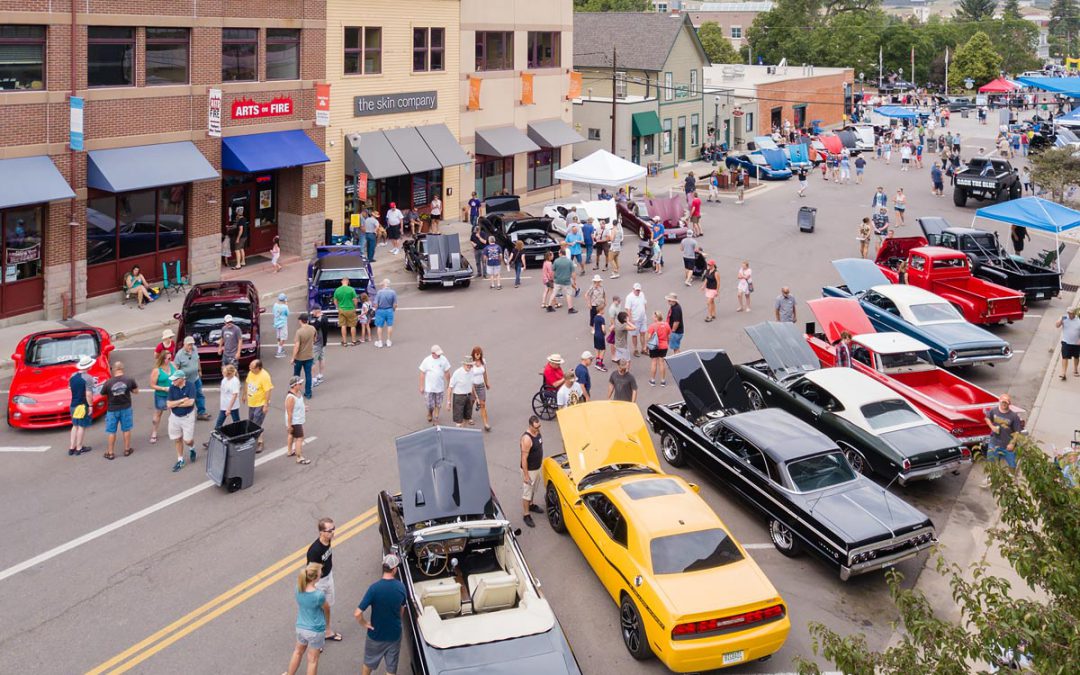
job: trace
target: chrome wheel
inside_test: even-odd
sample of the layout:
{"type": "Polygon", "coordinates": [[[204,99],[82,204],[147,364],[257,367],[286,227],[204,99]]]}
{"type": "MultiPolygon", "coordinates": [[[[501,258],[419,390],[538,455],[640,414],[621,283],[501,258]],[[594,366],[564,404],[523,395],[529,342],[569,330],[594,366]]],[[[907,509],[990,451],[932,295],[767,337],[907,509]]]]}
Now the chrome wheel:
{"type": "Polygon", "coordinates": [[[769,522],[770,537],[774,545],[780,552],[786,556],[792,557],[798,554],[798,545],[794,535],[787,526],[774,519],[769,522]]]}
{"type": "Polygon", "coordinates": [[[672,434],[665,432],[661,435],[661,445],[662,453],[666,461],[673,466],[680,467],[685,464],[685,459],[677,441],[672,434]]]}
{"type": "Polygon", "coordinates": [[[868,468],[865,460],[862,455],[855,450],[850,448],[846,448],[844,454],[853,470],[860,474],[866,474],[868,468]]]}
{"type": "Polygon", "coordinates": [[[626,647],[634,659],[641,660],[649,658],[652,653],[647,643],[647,637],[638,611],[629,596],[624,595],[620,607],[620,623],[622,636],[626,647]]]}
{"type": "Polygon", "coordinates": [[[761,391],[752,385],[744,384],[744,388],[751,407],[753,410],[760,410],[766,408],[766,405],[761,391]]]}
{"type": "Polygon", "coordinates": [[[546,512],[549,523],[553,530],[559,533],[565,533],[566,529],[558,494],[553,484],[548,483],[545,493],[545,500],[546,512]]]}

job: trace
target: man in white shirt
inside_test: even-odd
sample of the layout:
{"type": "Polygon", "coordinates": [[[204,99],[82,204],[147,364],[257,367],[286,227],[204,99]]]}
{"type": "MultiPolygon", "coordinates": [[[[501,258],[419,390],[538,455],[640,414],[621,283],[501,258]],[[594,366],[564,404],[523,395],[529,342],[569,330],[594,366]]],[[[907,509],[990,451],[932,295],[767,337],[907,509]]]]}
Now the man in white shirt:
{"type": "Polygon", "coordinates": [[[469,356],[463,360],[461,366],[450,376],[449,385],[451,392],[451,400],[447,400],[447,410],[452,411],[452,419],[457,427],[462,427],[466,421],[470,426],[473,424],[472,413],[473,376],[471,371],[474,364],[473,359],[469,356]]]}
{"type": "Polygon", "coordinates": [[[433,424],[438,425],[439,413],[445,394],[449,378],[450,365],[439,345],[432,345],[430,355],[422,361],[419,367],[419,391],[426,398],[427,412],[427,421],[433,424]]]}
{"type": "Polygon", "coordinates": [[[391,253],[395,255],[400,254],[401,236],[401,229],[404,218],[402,211],[396,207],[396,203],[391,202],[390,207],[386,215],[385,221],[387,228],[388,237],[392,243],[391,253]]]}
{"type": "Polygon", "coordinates": [[[576,375],[573,370],[566,372],[563,383],[558,390],[556,396],[556,400],[558,408],[564,408],[568,406],[588,401],[588,396],[581,384],[576,381],[576,375]]]}
{"type": "Polygon", "coordinates": [[[632,292],[626,298],[624,302],[624,308],[631,322],[636,327],[629,331],[634,356],[639,356],[645,349],[644,333],[646,328],[647,318],[647,302],[640,283],[634,283],[632,292]]]}

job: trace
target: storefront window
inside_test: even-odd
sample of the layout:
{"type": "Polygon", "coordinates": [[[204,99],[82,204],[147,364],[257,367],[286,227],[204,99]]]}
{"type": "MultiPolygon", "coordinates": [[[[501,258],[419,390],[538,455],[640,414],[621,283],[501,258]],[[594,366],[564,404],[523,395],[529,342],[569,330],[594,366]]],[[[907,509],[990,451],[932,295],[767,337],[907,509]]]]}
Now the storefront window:
{"type": "Polygon", "coordinates": [[[178,185],[143,191],[115,194],[92,194],[87,203],[87,264],[91,265],[153,254],[160,251],[186,246],[186,186],[178,185]]]}
{"type": "Polygon", "coordinates": [[[119,258],[125,258],[145,255],[155,252],[157,244],[156,239],[156,193],[152,190],[117,195],[119,234],[119,258]]]}
{"type": "Polygon", "coordinates": [[[189,30],[185,28],[148,28],[146,30],[146,85],[165,84],[187,84],[189,80],[188,74],[189,62],[189,30]]]}
{"type": "Polygon", "coordinates": [[[252,28],[224,28],[222,34],[222,81],[256,81],[258,76],[257,63],[258,41],[258,29],[252,28]]]}
{"type": "Polygon", "coordinates": [[[527,189],[532,190],[549,187],[554,184],[553,173],[560,168],[561,149],[545,149],[539,151],[528,153],[527,166],[528,164],[527,189]]]}
{"type": "Polygon", "coordinates": [[[300,29],[280,29],[268,28],[266,36],[266,80],[290,80],[299,79],[300,69],[300,29]]]}
{"type": "Polygon", "coordinates": [[[672,151],[672,122],[670,118],[663,120],[662,135],[662,154],[670,154],[672,151]]]}
{"type": "Polygon", "coordinates": [[[3,213],[4,243],[4,282],[8,283],[36,277],[42,275],[42,211],[40,207],[14,209],[3,213]]]}
{"type": "Polygon", "coordinates": [[[186,203],[186,186],[178,185],[158,190],[158,221],[159,225],[158,238],[158,250],[165,250],[183,247],[185,243],[186,203]]]}
{"type": "Polygon", "coordinates": [[[0,25],[0,90],[44,90],[45,72],[45,26],[9,25],[0,25]]]}
{"type": "Polygon", "coordinates": [[[117,236],[116,229],[116,197],[112,194],[89,199],[87,203],[87,264],[92,265],[98,263],[109,262],[116,259],[117,236]]]}
{"type": "Polygon", "coordinates": [[[493,157],[477,155],[475,166],[475,191],[483,198],[499,194],[504,191],[513,192],[513,157],[493,157]]]}
{"type": "Polygon", "coordinates": [[[255,217],[252,221],[253,227],[257,229],[272,227],[276,221],[275,178],[273,174],[260,174],[255,177],[256,190],[255,217]]]}
{"type": "Polygon", "coordinates": [[[135,49],[135,33],[133,28],[100,26],[88,26],[87,64],[88,86],[96,87],[134,86],[135,82],[134,77],[135,49]]]}
{"type": "Polygon", "coordinates": [[[648,155],[653,155],[655,152],[655,135],[650,135],[642,137],[643,145],[643,154],[648,155]]]}
{"type": "Polygon", "coordinates": [[[692,147],[697,147],[700,139],[700,119],[698,114],[692,114],[691,117],[690,143],[692,147]]]}

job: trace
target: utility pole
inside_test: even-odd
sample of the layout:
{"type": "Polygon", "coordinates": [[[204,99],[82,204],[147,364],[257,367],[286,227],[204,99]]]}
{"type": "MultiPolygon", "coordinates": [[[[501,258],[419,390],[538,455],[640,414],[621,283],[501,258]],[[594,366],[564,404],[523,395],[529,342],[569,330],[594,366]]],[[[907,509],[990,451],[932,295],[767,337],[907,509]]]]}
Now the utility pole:
{"type": "Polygon", "coordinates": [[[616,155],[616,117],[617,109],[616,105],[617,95],[617,58],[616,49],[613,45],[612,58],[612,89],[611,128],[611,145],[610,152],[616,155]]]}

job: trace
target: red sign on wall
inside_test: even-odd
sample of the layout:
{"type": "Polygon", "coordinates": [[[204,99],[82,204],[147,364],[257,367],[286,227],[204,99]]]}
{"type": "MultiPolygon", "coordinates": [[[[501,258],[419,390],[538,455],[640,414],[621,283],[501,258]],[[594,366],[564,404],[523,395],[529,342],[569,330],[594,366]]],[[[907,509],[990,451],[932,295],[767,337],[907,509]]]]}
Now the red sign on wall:
{"type": "Polygon", "coordinates": [[[238,120],[291,115],[294,109],[293,99],[289,97],[276,97],[268,102],[257,102],[251,99],[240,98],[233,101],[231,109],[231,117],[238,120]]]}

